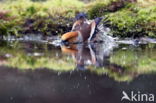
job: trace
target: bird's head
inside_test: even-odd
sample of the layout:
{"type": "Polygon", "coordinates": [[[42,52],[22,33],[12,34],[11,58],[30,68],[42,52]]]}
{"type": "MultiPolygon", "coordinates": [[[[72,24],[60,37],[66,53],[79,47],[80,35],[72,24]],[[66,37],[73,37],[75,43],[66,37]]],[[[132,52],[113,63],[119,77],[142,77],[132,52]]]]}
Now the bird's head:
{"type": "Polygon", "coordinates": [[[82,13],[77,14],[75,18],[76,20],[80,20],[88,18],[87,17],[87,15],[86,14],[82,12],[82,13]]]}

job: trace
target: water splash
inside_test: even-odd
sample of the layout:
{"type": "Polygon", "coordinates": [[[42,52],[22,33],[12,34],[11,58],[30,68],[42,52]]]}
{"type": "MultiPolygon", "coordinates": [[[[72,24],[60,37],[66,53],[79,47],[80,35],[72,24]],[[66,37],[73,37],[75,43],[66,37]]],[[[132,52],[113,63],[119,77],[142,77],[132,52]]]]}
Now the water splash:
{"type": "Polygon", "coordinates": [[[111,47],[112,49],[112,47],[117,45],[115,45],[115,41],[114,38],[109,35],[113,35],[111,33],[111,29],[107,27],[106,27],[102,24],[100,24],[100,26],[99,24],[97,28],[99,31],[96,36],[95,39],[98,41],[102,41],[104,42],[102,43],[107,45],[107,47],[111,47]]]}
{"type": "Polygon", "coordinates": [[[4,35],[2,39],[6,41],[41,41],[43,37],[41,36],[43,35],[28,34],[30,35],[25,35],[21,37],[11,36],[12,35],[5,36],[4,35]]]}
{"type": "Polygon", "coordinates": [[[55,46],[61,46],[61,39],[56,39],[58,40],[55,40],[51,42],[48,43],[51,44],[55,46]]]}
{"type": "MultiPolygon", "coordinates": [[[[110,30],[111,32],[110,28],[103,26],[103,24],[101,24],[97,26],[98,32],[95,37],[94,39],[93,37],[93,41],[97,41],[98,43],[98,41],[102,41],[103,45],[106,45],[108,47],[106,48],[111,48],[115,46],[116,46],[115,43],[114,38],[108,35],[112,35],[111,34],[110,30]]],[[[54,45],[55,46],[61,46],[61,41],[62,40],[58,39],[56,40],[55,40],[49,43],[50,44],[54,45]]],[[[90,43],[92,44],[96,42],[93,42],[92,41],[87,44],[91,44],[90,43]]],[[[80,44],[79,42],[78,44],[80,44]]]]}

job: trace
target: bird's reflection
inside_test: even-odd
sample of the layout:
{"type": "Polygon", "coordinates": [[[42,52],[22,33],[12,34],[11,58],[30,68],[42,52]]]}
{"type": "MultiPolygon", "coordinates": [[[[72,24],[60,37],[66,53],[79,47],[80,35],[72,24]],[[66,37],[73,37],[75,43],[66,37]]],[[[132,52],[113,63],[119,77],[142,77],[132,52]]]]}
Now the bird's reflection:
{"type": "Polygon", "coordinates": [[[81,70],[85,70],[90,69],[94,66],[94,67],[99,68],[103,67],[111,69],[114,71],[122,72],[123,69],[124,71],[124,67],[120,66],[121,65],[115,64],[110,62],[110,56],[112,52],[113,48],[113,47],[108,48],[107,46],[106,48],[106,44],[102,44],[101,42],[101,44],[97,43],[98,44],[89,44],[85,45],[85,44],[80,45],[72,44],[68,46],[62,46],[61,49],[63,53],[67,53],[72,55],[76,63],[76,68],[81,70]]]}

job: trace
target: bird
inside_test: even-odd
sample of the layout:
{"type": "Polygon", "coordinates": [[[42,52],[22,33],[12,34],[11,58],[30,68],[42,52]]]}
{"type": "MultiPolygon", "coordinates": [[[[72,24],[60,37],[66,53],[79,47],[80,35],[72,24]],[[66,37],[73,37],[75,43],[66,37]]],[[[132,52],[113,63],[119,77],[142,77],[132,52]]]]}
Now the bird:
{"type": "Polygon", "coordinates": [[[97,31],[97,26],[101,21],[103,19],[102,17],[98,17],[93,20],[89,20],[87,19],[87,15],[84,13],[80,13],[78,14],[77,14],[75,18],[76,20],[73,25],[72,28],[72,30],[71,31],[66,33],[61,36],[61,40],[63,44],[67,45],[71,43],[78,43],[89,42],[95,37],[98,30],[97,31]]]}

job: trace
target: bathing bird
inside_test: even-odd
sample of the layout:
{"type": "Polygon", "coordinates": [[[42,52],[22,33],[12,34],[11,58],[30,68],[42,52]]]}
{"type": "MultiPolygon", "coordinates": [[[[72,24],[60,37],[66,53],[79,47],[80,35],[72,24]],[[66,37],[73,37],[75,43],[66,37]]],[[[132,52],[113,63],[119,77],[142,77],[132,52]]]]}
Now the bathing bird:
{"type": "Polygon", "coordinates": [[[73,25],[72,28],[72,30],[71,31],[66,33],[62,35],[61,39],[63,44],[67,45],[71,43],[76,43],[89,42],[93,39],[98,31],[97,26],[100,22],[102,19],[102,17],[99,17],[93,20],[89,20],[87,19],[87,15],[84,13],[81,13],[77,14],[75,18],[76,20],[73,25]]]}

